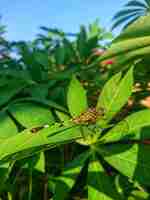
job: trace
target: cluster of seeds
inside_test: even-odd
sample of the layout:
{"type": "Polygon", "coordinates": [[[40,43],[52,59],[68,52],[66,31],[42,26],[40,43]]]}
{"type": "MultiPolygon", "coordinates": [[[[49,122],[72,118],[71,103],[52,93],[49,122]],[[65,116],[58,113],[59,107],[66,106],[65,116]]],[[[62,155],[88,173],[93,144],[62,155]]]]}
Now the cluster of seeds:
{"type": "Polygon", "coordinates": [[[103,111],[102,110],[98,110],[95,108],[89,108],[88,110],[77,117],[72,119],[72,121],[76,124],[92,124],[96,123],[96,121],[98,117],[103,115],[103,111]]]}

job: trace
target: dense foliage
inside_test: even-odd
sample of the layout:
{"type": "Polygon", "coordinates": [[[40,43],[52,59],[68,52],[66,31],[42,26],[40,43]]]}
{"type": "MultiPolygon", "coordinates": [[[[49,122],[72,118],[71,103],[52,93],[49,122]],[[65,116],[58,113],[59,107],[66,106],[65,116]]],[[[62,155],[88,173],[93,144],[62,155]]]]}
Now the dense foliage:
{"type": "Polygon", "coordinates": [[[0,189],[1,199],[26,200],[36,199],[47,200],[83,199],[94,200],[100,199],[111,200],[144,200],[149,199],[150,170],[149,147],[150,114],[148,97],[149,89],[149,68],[150,34],[149,15],[141,18],[131,25],[109,44],[107,40],[113,36],[99,27],[97,21],[87,27],[81,26],[80,32],[76,34],[65,33],[57,29],[42,28],[43,33],[38,35],[33,42],[9,42],[1,43],[3,51],[0,61],[0,124],[0,176],[1,180],[0,189]]]}

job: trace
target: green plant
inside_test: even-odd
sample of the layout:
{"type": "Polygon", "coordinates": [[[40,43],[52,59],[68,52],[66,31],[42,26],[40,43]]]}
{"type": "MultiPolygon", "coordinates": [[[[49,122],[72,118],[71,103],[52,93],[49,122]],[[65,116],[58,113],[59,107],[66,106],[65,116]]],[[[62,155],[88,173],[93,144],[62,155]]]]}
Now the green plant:
{"type": "MultiPolygon", "coordinates": [[[[19,159],[33,154],[44,149],[54,148],[56,146],[74,141],[76,145],[82,145],[84,151],[73,160],[62,172],[60,176],[56,177],[49,177],[49,181],[54,183],[54,199],[65,199],[74,185],[78,177],[84,177],[85,181],[80,185],[83,187],[83,191],[88,191],[88,199],[92,200],[105,198],[106,199],[121,199],[125,198],[119,191],[114,181],[114,178],[108,175],[108,166],[110,165],[118,171],[113,170],[116,175],[118,172],[126,176],[135,183],[135,187],[139,185],[149,185],[149,180],[150,178],[147,172],[149,169],[149,159],[148,154],[150,149],[148,145],[144,145],[142,141],[150,137],[145,133],[144,128],[150,126],[150,111],[147,109],[132,113],[119,122],[114,119],[116,115],[126,103],[132,93],[133,79],[133,68],[131,68],[122,79],[121,77],[121,73],[118,73],[111,78],[106,84],[103,89],[98,100],[96,107],[92,108],[88,108],[88,104],[85,90],[77,79],[74,76],[69,86],[67,98],[68,106],[71,117],[59,111],[55,112],[62,122],[51,125],[47,128],[42,126],[54,120],[46,116],[46,110],[40,111],[39,108],[29,107],[30,112],[26,110],[30,104],[25,107],[23,107],[18,104],[8,107],[8,110],[15,119],[27,129],[20,133],[2,141],[0,145],[0,159],[2,163],[7,161],[11,162],[15,159],[19,159]],[[30,113],[34,113],[33,108],[40,113],[38,121],[33,118],[30,113]],[[40,130],[32,129],[38,125],[44,128],[40,130]],[[26,115],[22,115],[23,109],[26,111],[26,115]]],[[[31,169],[36,166],[31,163],[31,169]]]]}
{"type": "Polygon", "coordinates": [[[113,18],[114,23],[113,24],[112,29],[113,29],[123,24],[125,24],[124,27],[125,28],[134,22],[139,18],[142,16],[149,15],[150,11],[150,1],[148,0],[141,1],[137,0],[130,0],[126,5],[125,3],[124,9],[123,9],[115,14],[113,18]]]}
{"type": "Polygon", "coordinates": [[[137,103],[141,94],[135,92],[135,85],[137,81],[145,83],[149,78],[146,74],[149,61],[149,16],[141,18],[126,29],[109,45],[100,43],[111,36],[99,27],[97,21],[92,24],[87,28],[82,26],[80,32],[74,35],[74,39],[70,40],[69,35],[57,29],[42,28],[47,33],[39,36],[32,42],[18,42],[8,43],[7,51],[15,54],[14,58],[10,53],[8,57],[0,60],[1,67],[0,72],[0,177],[1,181],[0,188],[0,199],[21,199],[68,200],[86,199],[93,200],[97,199],[120,200],[145,200],[149,198],[149,183],[150,179],[149,172],[149,148],[150,109],[144,109],[136,105],[128,105],[131,98],[137,103]]]}
{"type": "MultiPolygon", "coordinates": [[[[105,162],[107,162],[121,173],[133,181],[143,184],[149,184],[149,178],[147,172],[146,172],[149,167],[147,154],[149,151],[149,146],[146,146],[141,142],[147,137],[142,130],[145,126],[149,126],[150,122],[149,118],[150,112],[149,110],[144,110],[131,114],[115,125],[116,122],[112,120],[116,114],[125,104],[132,92],[133,78],[132,67],[125,76],[121,80],[121,73],[119,73],[114,76],[107,82],[102,91],[95,110],[95,108],[88,109],[86,95],[84,90],[76,78],[73,78],[70,84],[68,94],[68,104],[70,113],[73,118],[71,121],[65,121],[65,123],[80,124],[83,138],[75,141],[90,148],[73,160],[64,170],[61,176],[58,177],[56,183],[56,190],[54,194],[54,199],[66,199],[68,193],[75,183],[77,178],[83,169],[86,171],[87,180],[84,176],[87,181],[84,186],[88,192],[88,199],[92,200],[99,199],[122,199],[126,198],[119,194],[112,178],[108,176],[107,168],[105,162]],[[143,158],[142,153],[145,155],[143,158]]],[[[65,115],[60,115],[61,120],[67,119],[65,115]]]]}
{"type": "MultiPolygon", "coordinates": [[[[64,144],[71,142],[82,137],[81,133],[76,131],[80,125],[63,125],[55,114],[55,111],[60,112],[68,113],[66,99],[66,94],[68,85],[73,73],[79,77],[83,84],[86,83],[86,87],[90,89],[90,96],[93,96],[93,89],[95,92],[97,87],[107,80],[107,76],[99,77],[100,65],[96,65],[94,69],[86,69],[87,65],[95,60],[97,56],[93,55],[93,50],[100,46],[99,41],[104,38],[104,31],[98,25],[96,21],[95,23],[90,25],[89,30],[82,26],[80,33],[78,33],[74,41],[70,41],[66,36],[60,37],[57,46],[55,40],[59,33],[53,33],[49,39],[47,45],[42,38],[42,44],[37,40],[30,42],[7,42],[9,46],[5,46],[8,54],[0,59],[1,68],[0,69],[0,124],[1,122],[0,133],[1,155],[0,176],[2,184],[0,186],[0,197],[12,199],[27,199],[38,198],[47,200],[51,190],[48,186],[49,177],[59,172],[67,161],[64,144]],[[55,151],[58,159],[54,160],[52,158],[54,155],[53,151],[55,151]],[[52,166],[58,163],[56,173],[52,166]],[[18,185],[21,179],[22,184],[18,185]],[[39,195],[37,190],[40,187],[39,195]],[[85,31],[86,38],[83,37],[85,31]],[[97,80],[93,81],[94,76],[97,80]],[[11,142],[12,146],[8,146],[11,142]],[[90,86],[91,83],[95,85],[90,86]],[[85,53],[82,52],[83,48],[85,53]]],[[[52,189],[54,184],[52,181],[52,189]]]]}

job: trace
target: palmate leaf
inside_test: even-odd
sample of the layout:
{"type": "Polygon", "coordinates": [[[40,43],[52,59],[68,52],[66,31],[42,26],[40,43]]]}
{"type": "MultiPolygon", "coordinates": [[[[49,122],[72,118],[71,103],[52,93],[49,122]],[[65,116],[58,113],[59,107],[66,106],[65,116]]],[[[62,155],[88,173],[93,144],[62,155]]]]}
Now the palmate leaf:
{"type": "Polygon", "coordinates": [[[137,0],[132,0],[128,2],[125,6],[129,6],[138,7],[142,7],[140,8],[144,7],[142,8],[147,8],[145,3],[141,2],[137,0]]]}
{"type": "Polygon", "coordinates": [[[129,13],[125,15],[121,16],[117,19],[115,20],[113,26],[112,25],[112,30],[116,28],[117,26],[121,25],[121,24],[126,22],[127,24],[125,24],[124,27],[127,26],[128,23],[130,23],[133,19],[133,23],[138,17],[139,19],[139,16],[143,14],[142,13],[141,11],[135,12],[137,11],[130,13],[129,13]]]}
{"type": "Polygon", "coordinates": [[[149,5],[150,7],[150,1],[149,0],[145,0],[145,1],[148,7],[149,5]]]}
{"type": "Polygon", "coordinates": [[[71,190],[75,183],[77,178],[79,175],[82,169],[83,168],[86,161],[90,155],[89,151],[86,151],[81,154],[70,163],[67,165],[63,172],[61,176],[57,178],[56,185],[56,187],[53,200],[65,200],[70,190],[71,190]]]}
{"type": "Polygon", "coordinates": [[[111,144],[113,145],[101,146],[97,147],[97,152],[99,152],[109,164],[119,171],[119,172],[133,180],[138,182],[141,184],[149,185],[150,183],[150,172],[149,174],[150,168],[150,159],[149,155],[150,147],[149,145],[137,144],[111,144]]]}
{"type": "Polygon", "coordinates": [[[122,39],[122,41],[128,39],[132,39],[140,37],[150,36],[150,26],[149,22],[150,18],[150,15],[146,15],[148,16],[143,16],[141,17],[136,21],[126,28],[115,40],[115,42],[121,41],[122,39]]]}
{"type": "Polygon", "coordinates": [[[141,14],[143,13],[137,13],[137,15],[136,15],[131,19],[123,26],[123,30],[124,30],[130,25],[136,21],[139,17],[139,14],[143,15],[141,14]]]}
{"type": "Polygon", "coordinates": [[[34,103],[29,102],[25,102],[23,103],[19,103],[13,104],[10,106],[9,107],[9,111],[16,120],[23,126],[27,128],[37,127],[42,126],[47,124],[51,125],[54,121],[53,115],[49,109],[34,103]]]}
{"type": "Polygon", "coordinates": [[[85,90],[82,86],[80,82],[74,77],[73,77],[70,83],[67,96],[67,102],[70,113],[73,116],[71,117],[76,117],[80,115],[81,113],[86,111],[88,107],[87,99],[86,95],[86,91],[85,90]]]}
{"type": "MultiPolygon", "coordinates": [[[[129,1],[121,11],[117,12],[115,16],[114,15],[113,19],[116,23],[116,25],[118,20],[119,22],[119,18],[123,17],[121,18],[123,18],[128,15],[133,15],[133,13],[137,14],[138,17],[136,18],[140,18],[141,16],[145,16],[149,14],[149,10],[150,6],[149,0],[144,0],[144,2],[140,2],[140,0],[133,0],[129,1]]],[[[128,20],[124,19],[122,22],[117,25],[117,26],[126,22],[128,20]]],[[[134,19],[133,21],[134,23],[136,19],[134,19]]],[[[128,21],[129,23],[130,25],[130,20],[128,21]]],[[[128,24],[124,25],[127,26],[127,25],[128,24]]],[[[115,25],[114,27],[116,27],[115,25]]]]}
{"type": "Polygon", "coordinates": [[[114,57],[118,56],[125,55],[125,53],[131,53],[135,51],[136,51],[136,54],[138,50],[141,51],[143,47],[144,48],[149,47],[150,43],[149,44],[150,38],[150,26],[149,22],[150,18],[150,15],[145,16],[139,18],[139,19],[127,27],[113,42],[112,46],[101,56],[99,60],[103,60],[114,57]]]}
{"type": "Polygon", "coordinates": [[[144,109],[146,110],[139,111],[132,114],[127,117],[122,121],[118,123],[115,127],[108,131],[106,135],[105,135],[100,139],[104,142],[102,143],[107,143],[116,142],[122,140],[131,140],[148,138],[149,137],[150,139],[150,133],[149,136],[147,135],[144,136],[144,132],[142,135],[142,131],[141,129],[144,127],[150,126],[150,110],[148,109],[144,109]],[[141,131],[139,131],[140,129],[141,131]]]}
{"type": "Polygon", "coordinates": [[[95,156],[96,155],[92,155],[90,159],[90,161],[88,171],[88,199],[91,200],[103,199],[104,200],[121,200],[122,198],[117,194],[114,183],[113,183],[111,178],[107,175],[103,167],[95,156]]]}
{"type": "Polygon", "coordinates": [[[0,144],[0,163],[2,163],[5,161],[10,161],[16,159],[20,159],[23,157],[27,157],[41,150],[55,147],[57,145],[68,143],[80,138],[82,138],[80,131],[78,131],[79,126],[62,126],[62,124],[56,124],[48,128],[44,128],[36,133],[32,133],[29,129],[27,129],[20,133],[10,138],[6,139],[2,142],[0,144]]]}
{"type": "Polygon", "coordinates": [[[145,0],[145,2],[149,7],[150,5],[150,0],[145,0]]]}
{"type": "Polygon", "coordinates": [[[121,76],[121,73],[119,73],[115,75],[107,82],[102,91],[99,97],[97,105],[97,108],[103,108],[105,112],[106,118],[107,121],[111,120],[114,116],[125,104],[130,96],[132,92],[133,78],[133,68],[131,68],[124,77],[120,80],[121,76]]]}
{"type": "Polygon", "coordinates": [[[130,52],[125,54],[126,55],[122,55],[115,58],[115,62],[116,61],[113,67],[118,69],[122,68],[122,66],[128,65],[130,63],[134,60],[144,57],[150,54],[150,46],[149,46],[133,51],[130,52]]]}
{"type": "Polygon", "coordinates": [[[121,17],[125,16],[129,14],[133,14],[134,12],[143,11],[143,9],[139,8],[134,8],[130,9],[132,8],[126,8],[128,9],[124,9],[118,12],[113,18],[113,20],[117,19],[116,20],[120,17],[121,17]]]}
{"type": "Polygon", "coordinates": [[[131,39],[128,39],[114,43],[100,58],[99,60],[101,61],[117,56],[123,55],[123,54],[131,52],[137,50],[141,50],[141,49],[149,46],[150,44],[150,36],[146,36],[142,37],[139,37],[131,39]]]}

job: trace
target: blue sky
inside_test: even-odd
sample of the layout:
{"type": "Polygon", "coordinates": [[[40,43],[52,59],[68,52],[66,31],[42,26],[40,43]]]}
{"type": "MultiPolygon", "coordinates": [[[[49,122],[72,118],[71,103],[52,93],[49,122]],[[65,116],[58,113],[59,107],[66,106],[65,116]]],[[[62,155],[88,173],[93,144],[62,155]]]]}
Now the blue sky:
{"type": "Polygon", "coordinates": [[[1,0],[0,7],[0,15],[2,15],[2,20],[3,24],[7,25],[7,38],[11,40],[19,40],[23,39],[25,40],[29,40],[33,39],[36,34],[39,33],[39,28],[41,25],[49,27],[57,27],[62,29],[65,31],[74,32],[78,31],[80,24],[87,24],[93,21],[97,18],[100,19],[100,23],[108,30],[111,24],[111,17],[128,1],[122,0],[1,0]]]}

